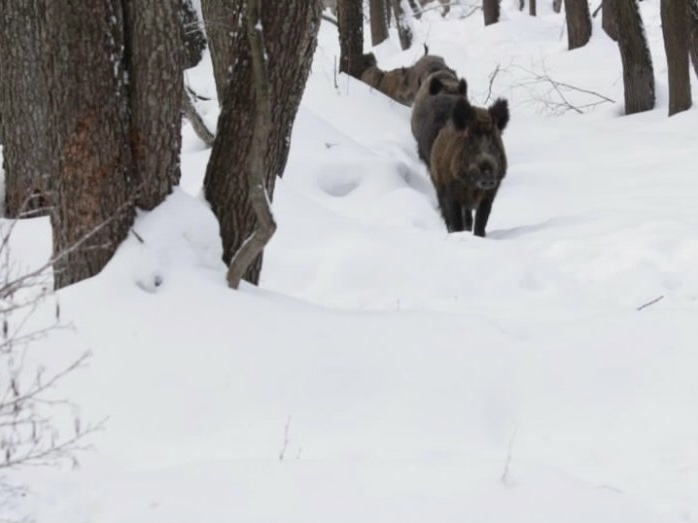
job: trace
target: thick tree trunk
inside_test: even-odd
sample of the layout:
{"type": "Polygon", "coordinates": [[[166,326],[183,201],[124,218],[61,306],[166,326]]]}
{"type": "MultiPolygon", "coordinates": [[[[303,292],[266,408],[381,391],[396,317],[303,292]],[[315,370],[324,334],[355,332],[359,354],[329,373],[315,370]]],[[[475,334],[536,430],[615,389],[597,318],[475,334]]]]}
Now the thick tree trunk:
{"type": "Polygon", "coordinates": [[[340,58],[339,71],[360,79],[364,69],[363,48],[364,43],[363,34],[363,4],[362,0],[338,0],[337,4],[338,12],[338,21],[340,44],[340,58]]]}
{"type": "Polygon", "coordinates": [[[489,25],[499,22],[500,10],[499,0],[483,0],[483,5],[484,21],[485,25],[489,25]]]}
{"type": "MultiPolygon", "coordinates": [[[[218,129],[204,180],[205,195],[219,221],[223,247],[223,260],[229,265],[232,256],[249,237],[257,222],[248,198],[248,154],[250,150],[255,110],[249,43],[245,31],[236,31],[232,41],[235,59],[231,64],[234,81],[230,83],[219,118],[218,129]]],[[[285,2],[276,9],[262,10],[262,25],[267,36],[266,47],[268,58],[272,105],[272,124],[266,146],[266,180],[269,197],[273,197],[275,177],[282,174],[287,160],[293,123],[304,90],[317,41],[322,2],[318,0],[307,0],[303,2],[285,2]]],[[[234,0],[233,5],[234,27],[244,27],[244,0],[234,0]]],[[[244,275],[247,281],[258,283],[261,270],[261,255],[244,275]]]]}
{"type": "Polygon", "coordinates": [[[410,21],[402,5],[401,0],[391,0],[395,17],[396,24],[398,29],[398,33],[402,49],[405,50],[412,46],[413,33],[410,21]]]}
{"type": "Polygon", "coordinates": [[[127,95],[123,50],[125,45],[121,3],[117,0],[66,0],[61,2],[46,1],[46,34],[41,51],[47,56],[46,75],[49,96],[48,119],[49,153],[52,160],[51,184],[54,206],[51,213],[54,247],[54,278],[56,289],[97,274],[108,261],[121,241],[126,237],[134,215],[130,192],[132,177],[127,95]]]}
{"type": "Polygon", "coordinates": [[[126,57],[128,68],[131,121],[130,135],[137,187],[136,205],[144,209],[151,210],[163,201],[180,179],[181,115],[182,89],[181,14],[179,6],[169,0],[149,0],[148,8],[144,8],[139,0],[123,0],[127,30],[126,57]]]}
{"type": "Polygon", "coordinates": [[[8,128],[3,132],[0,128],[0,136],[4,137],[4,168],[6,185],[5,212],[8,217],[33,216],[46,213],[50,204],[47,191],[50,168],[46,123],[48,108],[48,93],[42,69],[45,56],[37,42],[41,42],[44,14],[40,0],[0,1],[0,112],[3,116],[0,126],[4,125],[8,128]]]}
{"type": "Polygon", "coordinates": [[[212,61],[218,99],[221,106],[230,77],[230,66],[233,62],[233,38],[237,34],[236,13],[232,0],[201,0],[202,10],[208,43],[212,61]]]}
{"type": "Polygon", "coordinates": [[[644,27],[636,0],[613,0],[614,14],[615,19],[624,23],[618,23],[618,42],[622,60],[625,100],[625,113],[630,114],[654,109],[655,101],[654,76],[651,57],[645,35],[644,27]]]}
{"type": "Polygon", "coordinates": [[[201,61],[207,42],[204,32],[197,13],[190,0],[180,0],[181,10],[181,20],[183,49],[184,53],[182,64],[182,69],[187,69],[195,66],[201,61]]]}
{"type": "Polygon", "coordinates": [[[661,12],[662,29],[667,59],[669,92],[669,116],[688,109],[692,105],[689,69],[689,30],[688,23],[689,5],[686,0],[661,0],[660,8],[661,12]]]}
{"type": "Polygon", "coordinates": [[[617,41],[618,39],[618,32],[617,23],[614,14],[613,6],[612,4],[614,0],[602,0],[602,28],[606,33],[612,40],[617,41]]]}
{"type": "Polygon", "coordinates": [[[380,44],[388,38],[388,29],[386,17],[386,0],[370,0],[370,16],[371,38],[372,45],[376,46],[380,44]]]}
{"type": "Polygon", "coordinates": [[[590,39],[592,31],[591,19],[587,0],[565,0],[565,5],[568,39],[568,49],[572,50],[586,45],[590,39]]]}

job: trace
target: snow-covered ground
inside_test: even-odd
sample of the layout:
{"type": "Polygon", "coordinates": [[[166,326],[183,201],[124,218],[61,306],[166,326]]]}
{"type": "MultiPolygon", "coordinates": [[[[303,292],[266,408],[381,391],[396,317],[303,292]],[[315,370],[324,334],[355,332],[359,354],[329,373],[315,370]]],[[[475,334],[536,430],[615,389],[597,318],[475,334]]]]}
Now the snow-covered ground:
{"type": "MultiPolygon", "coordinates": [[[[134,228],[146,243],[129,238],[99,276],[59,292],[62,313],[75,330],[57,332],[33,350],[66,358],[90,348],[90,364],[65,379],[59,392],[79,405],[81,420],[108,420],[90,439],[94,449],[81,453],[79,469],[31,469],[12,476],[30,485],[31,494],[5,507],[5,517],[27,516],[39,522],[319,522],[637,523],[698,522],[698,243],[697,110],[667,118],[666,72],[657,0],[641,2],[654,59],[658,98],[655,111],[621,118],[623,94],[619,52],[595,18],[592,42],[581,50],[567,51],[563,16],[540,4],[538,18],[518,12],[514,0],[504,0],[501,23],[484,28],[480,11],[462,20],[456,7],[445,21],[434,10],[415,23],[416,45],[401,53],[396,35],[375,51],[384,69],[413,63],[425,43],[468,80],[471,99],[478,103],[502,95],[511,101],[511,121],[504,135],[510,167],[491,214],[487,239],[445,232],[427,172],[417,159],[408,110],[361,83],[332,71],[339,48],[335,27],[323,22],[313,68],[297,120],[287,169],[275,192],[274,211],[280,228],[266,252],[261,287],[226,288],[217,224],[199,192],[208,154],[185,122],[181,187],[157,210],[139,215],[134,228]],[[584,106],[600,101],[598,95],[561,88],[565,102],[539,75],[614,99],[579,114],[560,105],[584,106]]],[[[20,223],[11,252],[27,262],[44,260],[51,245],[47,219],[20,223]]],[[[202,94],[215,95],[209,60],[187,74],[189,83],[202,94]]],[[[208,122],[215,127],[216,101],[199,106],[208,122]]]]}

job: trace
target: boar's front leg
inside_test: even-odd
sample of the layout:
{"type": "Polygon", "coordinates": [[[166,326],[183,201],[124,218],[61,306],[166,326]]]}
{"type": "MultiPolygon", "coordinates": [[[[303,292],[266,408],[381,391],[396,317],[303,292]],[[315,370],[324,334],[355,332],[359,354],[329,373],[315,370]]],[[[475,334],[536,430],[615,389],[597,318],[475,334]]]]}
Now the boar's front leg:
{"type": "Polygon", "coordinates": [[[462,213],[460,205],[456,201],[451,195],[447,194],[443,191],[439,191],[438,198],[442,216],[447,227],[448,232],[458,232],[464,230],[462,213]]]}
{"type": "Polygon", "coordinates": [[[496,193],[492,193],[487,195],[480,203],[477,208],[475,215],[474,233],[476,236],[485,237],[485,230],[491,210],[494,198],[496,193]]]}

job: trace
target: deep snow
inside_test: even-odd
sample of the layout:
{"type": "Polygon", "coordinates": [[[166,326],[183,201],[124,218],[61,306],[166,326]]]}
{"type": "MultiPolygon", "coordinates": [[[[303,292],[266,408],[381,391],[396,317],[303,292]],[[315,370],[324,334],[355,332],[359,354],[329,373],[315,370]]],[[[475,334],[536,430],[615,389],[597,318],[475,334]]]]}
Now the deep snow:
{"type": "MultiPolygon", "coordinates": [[[[90,438],[94,450],[80,454],[80,469],[30,469],[11,477],[29,484],[32,494],[4,508],[6,517],[28,516],[41,522],[77,521],[328,521],[547,523],[698,522],[698,239],[696,109],[667,119],[665,68],[657,0],[641,2],[654,57],[658,102],[655,111],[622,118],[622,83],[619,53],[595,20],[593,40],[583,49],[567,52],[563,17],[539,5],[540,17],[530,18],[504,0],[502,23],[483,28],[481,12],[461,20],[459,7],[444,21],[434,10],[415,23],[415,47],[400,53],[396,35],[375,51],[383,68],[410,64],[421,54],[423,41],[468,80],[472,100],[487,101],[491,74],[499,64],[490,94],[509,98],[513,117],[504,135],[510,168],[492,212],[486,239],[444,231],[426,169],[419,163],[409,126],[409,110],[362,84],[333,71],[338,49],[336,28],[323,22],[313,69],[294,129],[290,158],[273,200],[279,230],[267,249],[261,285],[232,292],[226,286],[216,223],[199,192],[208,154],[185,122],[181,186],[155,211],[140,214],[134,227],[145,243],[130,237],[99,276],[59,292],[60,308],[75,330],[57,332],[32,351],[63,361],[90,348],[90,364],[63,381],[60,393],[78,403],[83,420],[107,419],[104,429],[90,438]],[[558,95],[533,77],[540,74],[613,99],[581,115],[560,109],[558,95]],[[663,300],[642,310],[637,309],[661,295],[663,300]]],[[[13,255],[29,264],[46,259],[51,241],[47,220],[21,222],[13,238],[13,255]]],[[[201,94],[216,96],[208,58],[186,77],[201,94]]],[[[596,95],[568,90],[564,95],[576,107],[599,101],[596,95]]],[[[213,128],[217,114],[215,99],[198,107],[213,128]]]]}

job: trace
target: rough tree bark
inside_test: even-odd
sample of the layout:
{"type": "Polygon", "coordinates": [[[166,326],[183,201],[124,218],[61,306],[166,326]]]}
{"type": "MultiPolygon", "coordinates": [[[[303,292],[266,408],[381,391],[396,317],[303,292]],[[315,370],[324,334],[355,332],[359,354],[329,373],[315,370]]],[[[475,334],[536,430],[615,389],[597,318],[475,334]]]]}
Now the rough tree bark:
{"type": "Polygon", "coordinates": [[[660,7],[663,37],[667,59],[669,92],[669,116],[688,109],[692,105],[689,69],[689,30],[688,23],[689,5],[686,0],[661,0],[660,7]]]}
{"type": "Polygon", "coordinates": [[[613,0],[614,14],[615,19],[624,23],[618,23],[618,42],[623,68],[625,108],[626,115],[653,109],[655,102],[654,75],[651,57],[645,35],[644,27],[636,0],[613,0]]]}
{"type": "Polygon", "coordinates": [[[133,178],[129,132],[128,103],[123,55],[125,43],[121,5],[118,0],[66,0],[61,2],[45,2],[46,33],[41,51],[47,55],[46,71],[47,89],[51,94],[48,104],[47,131],[50,138],[48,145],[52,164],[50,181],[54,206],[51,213],[53,231],[54,253],[58,257],[54,264],[54,285],[59,288],[97,274],[108,261],[121,241],[126,237],[134,215],[130,186],[133,178]]]}
{"type": "Polygon", "coordinates": [[[584,46],[590,39],[592,31],[591,18],[587,0],[565,0],[566,19],[568,36],[568,48],[571,50],[584,46]]]}
{"type": "Polygon", "coordinates": [[[253,84],[255,104],[255,114],[252,124],[252,142],[247,161],[249,201],[256,218],[256,227],[250,236],[233,255],[227,274],[227,280],[230,288],[237,289],[247,269],[261,253],[276,230],[276,224],[270,206],[270,201],[266,186],[266,170],[265,166],[266,150],[266,139],[270,132],[271,124],[271,94],[264,42],[265,38],[263,26],[259,24],[261,20],[260,0],[247,0],[246,29],[250,47],[250,55],[253,73],[253,84]]]}
{"type": "Polygon", "coordinates": [[[405,50],[411,47],[413,38],[413,31],[407,14],[403,8],[401,0],[391,0],[392,5],[399,37],[402,49],[405,50]]]}
{"type": "Polygon", "coordinates": [[[182,74],[181,7],[169,0],[150,0],[146,9],[139,0],[123,0],[126,30],[126,61],[128,69],[131,122],[130,134],[137,189],[136,205],[144,209],[151,210],[163,201],[180,178],[179,154],[181,146],[181,106],[183,90],[182,74]]]}
{"type": "Polygon", "coordinates": [[[361,75],[364,70],[363,47],[364,43],[363,32],[363,0],[338,0],[337,5],[340,46],[340,56],[339,71],[360,79],[361,75]]]}
{"type": "Polygon", "coordinates": [[[483,5],[484,21],[485,25],[488,25],[499,22],[500,10],[499,0],[483,0],[483,5]]]}
{"type": "Polygon", "coordinates": [[[618,32],[617,23],[614,14],[613,6],[612,4],[614,0],[602,0],[602,27],[605,32],[612,40],[617,41],[618,39],[618,32]]]}
{"type": "Polygon", "coordinates": [[[47,213],[49,204],[48,197],[49,156],[46,123],[48,107],[48,94],[42,70],[42,62],[45,57],[37,44],[40,40],[44,17],[42,3],[38,0],[0,2],[0,112],[3,116],[0,126],[7,125],[7,131],[0,130],[0,136],[4,136],[4,167],[6,187],[5,202],[5,212],[7,217],[34,216],[47,213]]]}
{"type": "Polygon", "coordinates": [[[376,46],[388,39],[388,28],[386,16],[386,0],[370,0],[369,6],[370,10],[371,41],[373,46],[376,46]]]}
{"type": "MultiPolygon", "coordinates": [[[[236,31],[232,39],[234,60],[231,64],[233,81],[229,85],[218,122],[218,129],[208,165],[204,182],[205,195],[219,221],[223,247],[223,260],[229,265],[232,256],[249,237],[256,225],[256,218],[249,201],[248,186],[248,156],[252,138],[251,131],[255,115],[254,94],[249,43],[245,31],[236,31]]],[[[267,36],[266,44],[272,104],[272,126],[266,142],[266,159],[265,178],[268,194],[272,198],[276,176],[282,174],[288,155],[292,127],[309,72],[317,40],[322,4],[321,0],[309,0],[302,2],[284,2],[276,9],[262,10],[262,25],[267,36]]],[[[236,0],[232,2],[234,15],[232,27],[243,27],[244,0],[236,0]]],[[[261,254],[245,273],[244,279],[253,283],[258,283],[261,270],[261,254]]]]}
{"type": "Polygon", "coordinates": [[[203,18],[211,56],[218,100],[221,106],[225,97],[225,93],[230,77],[230,66],[233,62],[233,40],[237,33],[235,10],[232,0],[201,0],[203,18]]]}

